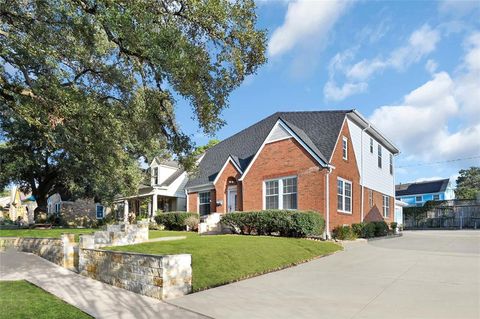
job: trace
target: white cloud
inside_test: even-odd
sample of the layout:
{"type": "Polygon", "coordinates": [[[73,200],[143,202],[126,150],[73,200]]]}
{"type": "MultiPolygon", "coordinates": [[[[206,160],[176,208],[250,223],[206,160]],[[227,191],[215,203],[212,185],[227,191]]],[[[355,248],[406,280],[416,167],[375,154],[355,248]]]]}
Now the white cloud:
{"type": "MultiPolygon", "coordinates": [[[[422,27],[411,34],[406,44],[395,49],[385,58],[378,56],[372,59],[365,59],[353,64],[350,63],[353,58],[352,50],[347,50],[348,55],[338,54],[333,58],[330,64],[336,67],[330,68],[329,77],[329,81],[325,84],[324,92],[328,92],[327,87],[332,87],[337,73],[341,73],[345,78],[346,84],[351,87],[361,87],[365,90],[350,90],[350,95],[366,91],[367,81],[377,73],[389,68],[400,71],[419,61],[425,56],[434,51],[440,38],[440,34],[438,30],[433,29],[428,25],[423,25],[422,27]],[[338,58],[343,56],[343,60],[338,58]]],[[[349,97],[346,93],[343,98],[349,97]]],[[[330,97],[325,95],[327,101],[330,97]]]]}
{"type": "Polygon", "coordinates": [[[475,0],[444,0],[439,3],[439,11],[444,14],[449,15],[457,16],[457,17],[466,15],[471,14],[476,11],[480,9],[480,3],[475,0]]]}
{"type": "Polygon", "coordinates": [[[458,73],[454,78],[446,72],[434,73],[431,80],[406,95],[400,105],[383,106],[375,110],[370,119],[377,127],[394,141],[400,148],[403,154],[409,155],[408,160],[440,161],[474,156],[480,154],[480,118],[478,114],[479,106],[480,76],[477,62],[470,60],[480,48],[480,32],[468,38],[466,42],[464,61],[458,73]]]}
{"type": "Polygon", "coordinates": [[[314,44],[322,39],[328,32],[348,7],[351,1],[341,1],[337,0],[325,1],[317,1],[300,0],[289,3],[284,23],[274,31],[268,45],[268,54],[270,57],[279,56],[299,45],[305,45],[314,44]]]}
{"type": "Polygon", "coordinates": [[[363,92],[369,88],[367,84],[362,82],[358,83],[348,83],[350,82],[345,83],[340,87],[336,85],[336,83],[332,81],[328,81],[324,88],[324,93],[325,97],[329,100],[337,101],[342,100],[351,95],[363,92]]]}
{"type": "Polygon", "coordinates": [[[428,72],[432,74],[435,73],[438,67],[438,65],[433,59],[429,59],[426,64],[425,67],[425,68],[428,72]]]}

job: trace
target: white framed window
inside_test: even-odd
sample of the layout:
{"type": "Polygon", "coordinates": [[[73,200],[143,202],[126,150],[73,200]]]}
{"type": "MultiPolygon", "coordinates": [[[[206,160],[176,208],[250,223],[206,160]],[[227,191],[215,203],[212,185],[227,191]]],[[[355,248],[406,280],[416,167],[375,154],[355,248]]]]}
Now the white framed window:
{"type": "Polygon", "coordinates": [[[343,136],[342,141],[342,147],[343,145],[342,149],[343,153],[342,152],[343,158],[344,160],[348,160],[348,141],[347,137],[343,136]]]}
{"type": "Polygon", "coordinates": [[[159,173],[158,175],[159,170],[158,167],[154,167],[152,171],[153,183],[154,185],[158,185],[159,183],[158,184],[159,178],[159,173]]]}
{"type": "Polygon", "coordinates": [[[423,200],[422,196],[416,196],[415,199],[416,202],[422,202],[423,200]]]}
{"type": "Polygon", "coordinates": [[[104,206],[99,204],[96,204],[96,218],[99,219],[103,219],[104,217],[104,206]]]}
{"type": "Polygon", "coordinates": [[[208,192],[202,192],[198,193],[199,211],[199,213],[202,217],[202,215],[206,215],[210,213],[211,211],[211,206],[210,191],[206,191],[208,192]]]}
{"type": "Polygon", "coordinates": [[[386,195],[383,195],[383,215],[386,219],[387,218],[390,216],[390,197],[386,195]]]}
{"type": "Polygon", "coordinates": [[[373,138],[370,138],[370,153],[373,154],[374,150],[374,143],[373,138]]]}
{"type": "Polygon", "coordinates": [[[277,179],[264,181],[264,209],[297,209],[298,205],[297,194],[297,176],[293,177],[288,177],[277,179]]]}
{"type": "Polygon", "coordinates": [[[390,152],[389,157],[389,170],[391,175],[393,175],[393,156],[390,152]]]}
{"type": "Polygon", "coordinates": [[[338,177],[337,184],[337,210],[340,212],[347,213],[351,213],[352,211],[352,183],[349,181],[339,178],[338,177]]]}
{"type": "Polygon", "coordinates": [[[60,203],[56,203],[55,205],[55,209],[54,211],[56,215],[57,213],[57,215],[61,213],[61,203],[59,202],[60,203]]]}
{"type": "Polygon", "coordinates": [[[382,168],[382,148],[380,144],[379,143],[377,148],[378,156],[378,167],[381,168],[382,168]]]}
{"type": "Polygon", "coordinates": [[[439,200],[440,199],[440,195],[438,194],[434,194],[433,196],[433,200],[439,200]]]}
{"type": "Polygon", "coordinates": [[[370,208],[374,206],[373,194],[373,190],[369,190],[368,192],[369,196],[369,206],[370,208]]]}

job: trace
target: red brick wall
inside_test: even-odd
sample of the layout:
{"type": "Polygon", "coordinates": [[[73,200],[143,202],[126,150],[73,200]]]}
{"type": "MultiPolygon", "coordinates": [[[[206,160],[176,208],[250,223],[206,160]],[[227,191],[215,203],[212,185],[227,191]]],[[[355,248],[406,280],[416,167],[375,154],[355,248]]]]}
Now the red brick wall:
{"type": "Polygon", "coordinates": [[[196,192],[192,193],[189,193],[188,196],[188,204],[187,211],[190,212],[194,212],[198,213],[198,193],[196,192]]]}
{"type": "MultiPolygon", "coordinates": [[[[215,186],[216,200],[220,200],[224,203],[220,206],[216,206],[216,212],[223,213],[227,212],[227,195],[228,181],[233,180],[238,181],[238,179],[241,176],[239,171],[234,166],[231,161],[228,161],[226,166],[220,176],[219,175],[215,186]]],[[[241,202],[241,191],[238,190],[238,184],[237,187],[237,202],[241,202]]]]}
{"type": "Polygon", "coordinates": [[[385,220],[388,224],[394,220],[394,215],[395,211],[394,206],[394,197],[390,197],[390,213],[388,218],[383,218],[383,193],[377,192],[379,191],[372,190],[373,200],[373,206],[370,202],[369,198],[369,191],[371,190],[365,187],[364,190],[364,221],[368,222],[369,221],[376,221],[385,220]]]}
{"type": "Polygon", "coordinates": [[[263,207],[263,184],[264,180],[280,177],[297,175],[298,209],[305,210],[315,210],[325,214],[325,190],[324,186],[325,180],[325,169],[321,170],[315,159],[297,142],[292,138],[290,138],[265,145],[242,182],[243,186],[243,210],[247,211],[254,210],[261,210],[263,207]]]}
{"type": "Polygon", "coordinates": [[[330,232],[334,228],[339,225],[357,223],[361,222],[361,196],[360,175],[356,163],[356,159],[347,122],[344,123],[332,156],[331,163],[335,168],[330,175],[330,232]],[[352,214],[340,213],[337,208],[337,182],[339,177],[352,182],[352,214]],[[347,160],[343,160],[343,145],[342,141],[344,135],[348,139],[347,160]]]}

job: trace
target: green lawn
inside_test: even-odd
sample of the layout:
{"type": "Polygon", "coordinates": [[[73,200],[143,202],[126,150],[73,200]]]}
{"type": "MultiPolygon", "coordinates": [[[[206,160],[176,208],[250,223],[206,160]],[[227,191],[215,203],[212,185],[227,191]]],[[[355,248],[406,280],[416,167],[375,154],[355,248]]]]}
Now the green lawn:
{"type": "Polygon", "coordinates": [[[92,317],[71,305],[66,303],[57,297],[26,281],[0,281],[0,318],[11,319],[17,318],[56,319],[60,319],[67,318],[71,319],[78,318],[92,318],[92,317]]]}
{"type": "Polygon", "coordinates": [[[71,233],[75,234],[75,240],[78,241],[78,236],[81,234],[89,234],[100,229],[95,229],[85,228],[81,229],[77,228],[56,228],[54,229],[20,229],[0,230],[0,237],[8,236],[11,237],[29,237],[40,238],[38,237],[45,238],[60,238],[62,233],[71,233]]]}
{"type": "Polygon", "coordinates": [[[193,290],[197,291],[286,267],[320,256],[334,252],[342,248],[331,242],[322,242],[293,238],[283,238],[260,236],[222,235],[200,236],[195,233],[179,232],[151,231],[150,238],[177,235],[188,235],[187,239],[167,242],[156,242],[109,248],[107,249],[153,254],[169,254],[188,253],[192,255],[193,280],[193,290]]]}

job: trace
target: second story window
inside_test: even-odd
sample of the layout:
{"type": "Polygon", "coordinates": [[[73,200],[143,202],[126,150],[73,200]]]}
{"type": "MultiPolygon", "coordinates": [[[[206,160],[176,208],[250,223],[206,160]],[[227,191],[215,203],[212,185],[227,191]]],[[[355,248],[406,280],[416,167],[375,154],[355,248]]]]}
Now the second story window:
{"type": "Polygon", "coordinates": [[[380,144],[378,144],[378,167],[381,168],[382,168],[382,148],[380,144]]]}
{"type": "Polygon", "coordinates": [[[348,141],[347,137],[343,137],[342,141],[343,149],[342,147],[343,153],[343,158],[344,160],[348,160],[348,141]]]}
{"type": "Polygon", "coordinates": [[[373,154],[374,150],[374,145],[373,138],[370,138],[370,153],[373,154]]]}
{"type": "Polygon", "coordinates": [[[389,166],[390,174],[393,175],[393,155],[391,154],[389,154],[389,166]]]}
{"type": "Polygon", "coordinates": [[[158,184],[158,177],[159,179],[158,172],[158,167],[154,167],[153,170],[152,174],[153,176],[152,175],[153,179],[153,184],[156,185],[158,184]]]}
{"type": "Polygon", "coordinates": [[[415,199],[416,202],[422,202],[422,196],[416,196],[415,199]]]}

